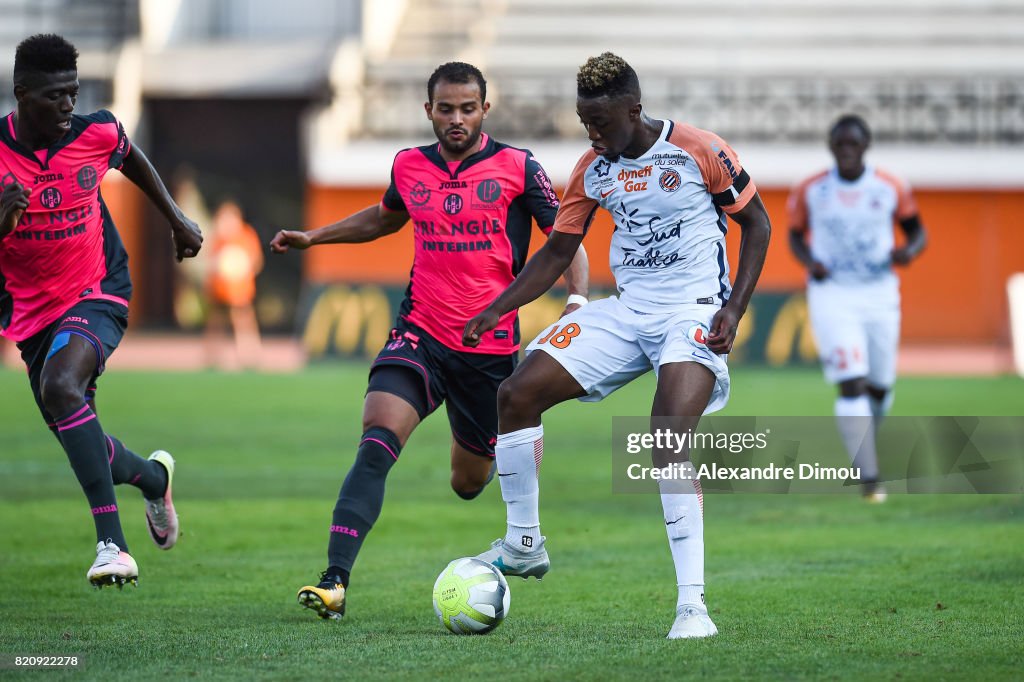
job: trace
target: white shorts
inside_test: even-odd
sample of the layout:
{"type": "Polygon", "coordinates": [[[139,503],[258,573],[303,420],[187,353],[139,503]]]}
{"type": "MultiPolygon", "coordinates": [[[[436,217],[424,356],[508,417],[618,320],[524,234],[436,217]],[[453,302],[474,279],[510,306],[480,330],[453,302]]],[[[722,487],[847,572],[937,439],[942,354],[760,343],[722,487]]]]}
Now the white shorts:
{"type": "Polygon", "coordinates": [[[838,285],[827,281],[808,285],[808,312],[825,376],[831,384],[866,376],[869,384],[882,388],[890,388],[895,383],[900,324],[900,304],[898,288],[887,283],[880,285],[838,285]]]}
{"type": "Polygon", "coordinates": [[[696,362],[710,369],[716,377],[716,383],[704,415],[719,410],[729,401],[730,381],[726,356],[714,354],[704,344],[712,318],[719,309],[717,305],[686,305],[670,313],[658,314],[639,313],[628,308],[614,296],[587,304],[548,327],[527,346],[527,353],[542,350],[556,360],[588,393],[580,400],[597,402],[653,368],[657,375],[661,365],[680,362],[696,362]]]}

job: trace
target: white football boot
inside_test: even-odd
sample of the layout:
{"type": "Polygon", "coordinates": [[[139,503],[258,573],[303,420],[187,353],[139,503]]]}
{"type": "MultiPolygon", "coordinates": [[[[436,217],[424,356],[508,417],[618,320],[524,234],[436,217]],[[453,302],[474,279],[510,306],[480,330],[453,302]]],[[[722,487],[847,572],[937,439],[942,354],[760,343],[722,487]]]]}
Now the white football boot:
{"type": "Polygon", "coordinates": [[[704,638],[716,635],[718,630],[706,612],[691,605],[677,606],[677,615],[674,623],[666,639],[704,638]]]}
{"type": "Polygon", "coordinates": [[[123,551],[108,538],[106,542],[102,541],[97,544],[97,555],[93,564],[87,573],[87,577],[91,584],[98,589],[108,585],[117,585],[120,590],[126,582],[130,582],[137,587],[138,569],[136,562],[128,553],[123,551]]]}
{"type": "Polygon", "coordinates": [[[518,576],[526,579],[531,576],[540,580],[548,571],[550,567],[549,557],[544,547],[546,538],[542,536],[539,545],[532,552],[526,553],[505,544],[503,537],[492,542],[491,549],[474,557],[498,568],[504,576],[518,576]]]}

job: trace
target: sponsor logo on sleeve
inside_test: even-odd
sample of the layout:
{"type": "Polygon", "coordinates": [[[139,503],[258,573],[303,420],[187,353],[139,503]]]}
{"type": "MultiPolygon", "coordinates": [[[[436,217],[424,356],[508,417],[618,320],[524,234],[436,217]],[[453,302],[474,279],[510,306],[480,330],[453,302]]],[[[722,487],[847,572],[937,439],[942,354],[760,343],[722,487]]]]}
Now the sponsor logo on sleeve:
{"type": "Polygon", "coordinates": [[[555,208],[559,208],[559,200],[552,184],[546,173],[542,170],[538,170],[534,176],[534,180],[542,191],[549,205],[555,208]]]}

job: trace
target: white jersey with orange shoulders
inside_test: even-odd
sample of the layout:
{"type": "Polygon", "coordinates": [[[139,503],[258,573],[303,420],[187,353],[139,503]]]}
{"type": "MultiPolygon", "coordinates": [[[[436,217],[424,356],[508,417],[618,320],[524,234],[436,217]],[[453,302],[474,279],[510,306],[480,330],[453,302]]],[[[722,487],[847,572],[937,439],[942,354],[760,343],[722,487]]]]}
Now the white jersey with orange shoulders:
{"type": "Polygon", "coordinates": [[[896,277],[892,270],[891,252],[895,244],[893,222],[916,216],[918,210],[908,185],[900,179],[882,170],[868,166],[857,180],[847,181],[840,176],[835,168],[820,172],[797,185],[791,193],[788,204],[790,227],[797,231],[810,231],[810,249],[812,257],[828,267],[831,281],[841,284],[858,284],[891,280],[895,283],[896,277]]]}
{"type": "Polygon", "coordinates": [[[693,303],[724,304],[731,292],[725,244],[726,215],[740,211],[756,193],[756,187],[742,167],[734,151],[717,135],[691,126],[665,120],[657,141],[643,156],[633,159],[622,156],[613,161],[588,150],[577,164],[569,180],[553,230],[577,234],[586,232],[599,205],[611,213],[615,226],[610,248],[610,264],[623,305],[640,312],[660,313],[693,303]]]}

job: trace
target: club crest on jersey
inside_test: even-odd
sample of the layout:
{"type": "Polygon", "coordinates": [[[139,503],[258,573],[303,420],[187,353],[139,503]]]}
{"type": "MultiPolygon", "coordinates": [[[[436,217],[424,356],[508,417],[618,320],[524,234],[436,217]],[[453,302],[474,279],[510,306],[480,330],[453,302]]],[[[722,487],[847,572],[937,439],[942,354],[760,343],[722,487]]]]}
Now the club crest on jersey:
{"type": "Polygon", "coordinates": [[[443,205],[444,211],[450,215],[458,214],[463,209],[463,200],[458,194],[449,194],[444,200],[443,205]]]}
{"type": "Polygon", "coordinates": [[[55,187],[51,187],[44,189],[40,196],[40,203],[45,207],[49,209],[54,209],[60,206],[62,202],[62,193],[55,187]]]}
{"type": "Polygon", "coordinates": [[[681,185],[681,176],[675,169],[668,169],[661,172],[659,179],[659,185],[662,190],[669,193],[677,191],[681,185]]]}
{"type": "Polygon", "coordinates": [[[416,206],[423,206],[429,202],[431,194],[431,190],[426,187],[423,182],[417,182],[412,188],[409,193],[409,197],[412,203],[416,206]]]}
{"type": "Polygon", "coordinates": [[[691,326],[687,333],[687,336],[696,343],[703,346],[707,344],[708,331],[706,327],[700,324],[691,326]]]}
{"type": "Polygon", "coordinates": [[[602,158],[594,167],[598,177],[605,177],[609,174],[611,166],[610,162],[606,159],[602,158]]]}

